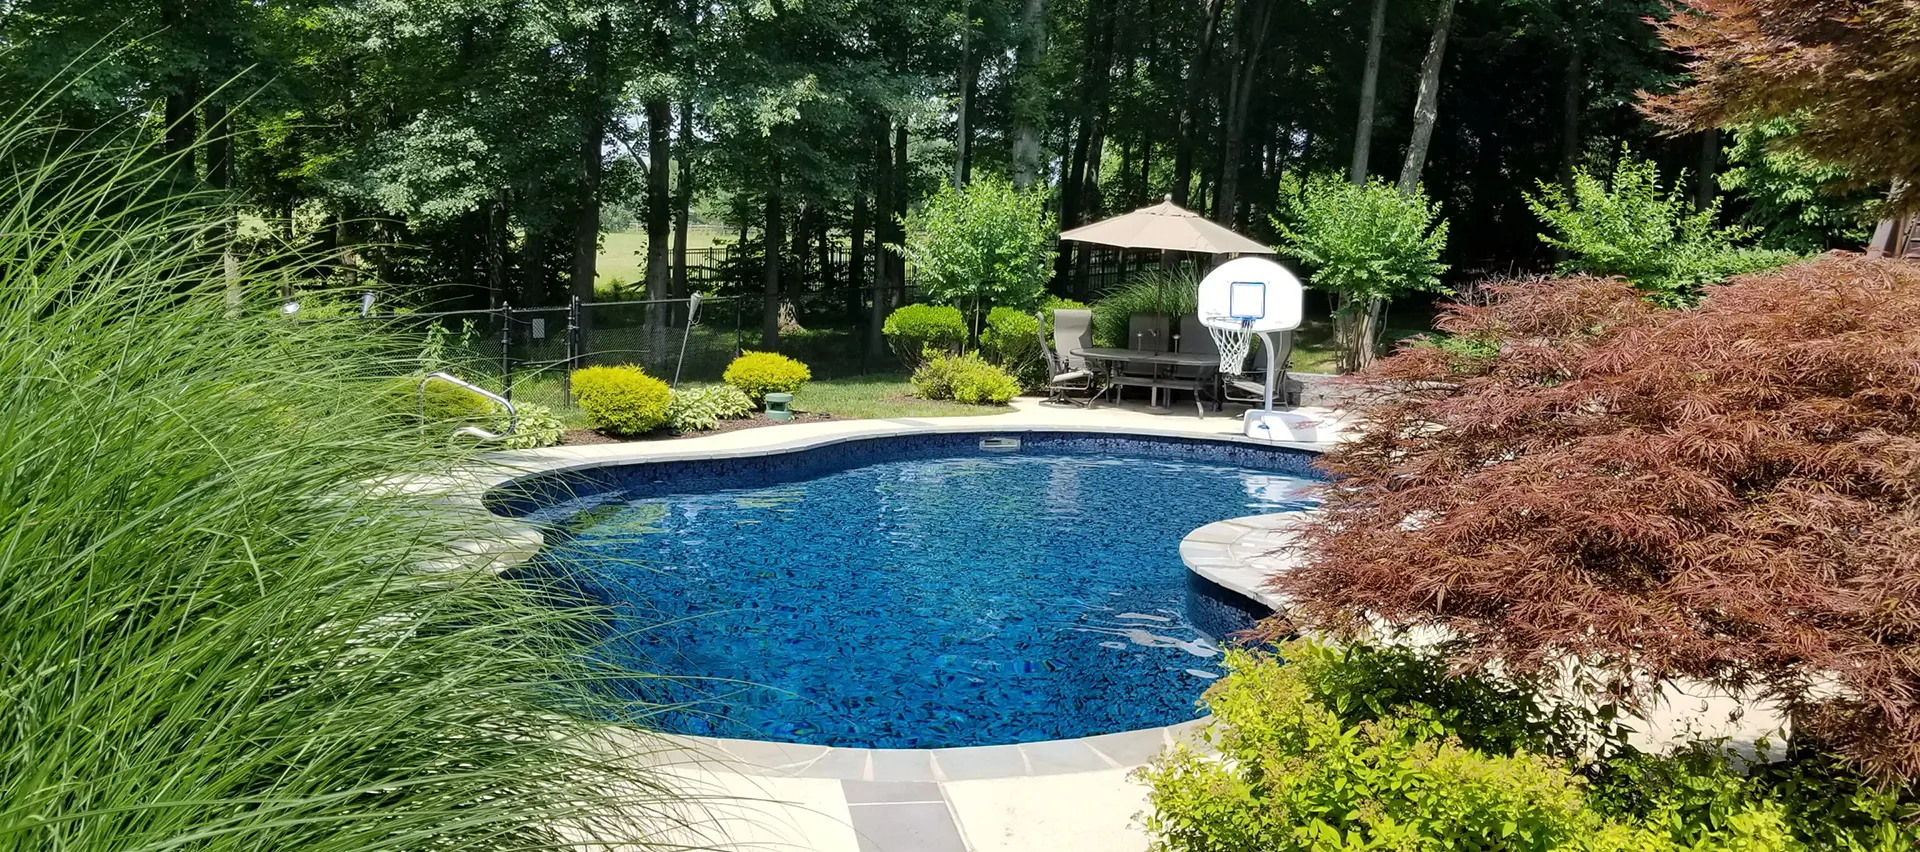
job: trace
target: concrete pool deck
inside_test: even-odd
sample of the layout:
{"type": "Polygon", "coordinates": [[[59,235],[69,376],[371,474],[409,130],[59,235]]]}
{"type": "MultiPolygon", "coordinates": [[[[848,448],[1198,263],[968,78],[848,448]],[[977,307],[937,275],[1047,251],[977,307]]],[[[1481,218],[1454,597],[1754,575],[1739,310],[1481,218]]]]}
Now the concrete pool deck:
{"type": "MultiPolygon", "coordinates": [[[[1204,724],[1199,720],[1167,728],[1013,746],[920,750],[850,749],[676,736],[694,758],[663,768],[694,790],[725,801],[711,806],[713,830],[729,838],[735,848],[860,852],[1049,852],[1078,849],[1129,852],[1147,849],[1148,839],[1137,818],[1148,809],[1146,789],[1128,776],[1167,745],[1204,724]]],[[[1069,431],[1264,443],[1242,437],[1239,408],[1197,419],[1190,410],[1153,411],[1134,406],[1054,406],[1023,397],[1005,414],[974,417],[828,421],[752,429],[695,438],[496,453],[475,481],[484,489],[527,474],[635,462],[680,461],[770,454],[866,438],[945,432],[1069,431]]],[[[487,567],[499,570],[530,558],[540,545],[539,531],[499,518],[501,541],[484,554],[487,567]]],[[[1338,416],[1329,410],[1294,409],[1323,420],[1322,439],[1338,436],[1338,416]]],[[[1307,450],[1325,448],[1320,444],[1276,444],[1307,450]]],[[[460,489],[477,501],[472,481],[460,489]]]]}

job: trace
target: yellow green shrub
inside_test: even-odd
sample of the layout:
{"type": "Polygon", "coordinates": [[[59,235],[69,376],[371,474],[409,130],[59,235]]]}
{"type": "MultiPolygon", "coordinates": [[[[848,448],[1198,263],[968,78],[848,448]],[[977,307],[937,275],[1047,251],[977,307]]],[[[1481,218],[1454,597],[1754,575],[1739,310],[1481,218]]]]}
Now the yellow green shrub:
{"type": "Polygon", "coordinates": [[[658,429],[667,422],[671,393],[665,382],[649,376],[638,367],[630,365],[586,367],[571,373],[571,387],[580,409],[585,413],[592,428],[616,435],[638,435],[658,429]]]}

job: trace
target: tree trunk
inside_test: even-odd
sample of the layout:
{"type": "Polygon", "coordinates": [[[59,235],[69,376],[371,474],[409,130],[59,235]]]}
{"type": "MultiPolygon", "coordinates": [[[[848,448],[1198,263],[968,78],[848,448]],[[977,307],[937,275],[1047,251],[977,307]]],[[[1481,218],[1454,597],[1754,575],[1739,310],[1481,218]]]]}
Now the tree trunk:
{"type": "Polygon", "coordinates": [[[486,243],[487,247],[488,303],[490,308],[498,308],[508,304],[508,217],[507,206],[509,197],[507,188],[500,188],[488,206],[486,243]]]}
{"type": "Polygon", "coordinates": [[[1188,66],[1185,96],[1179,112],[1172,193],[1174,204],[1189,207],[1194,169],[1194,153],[1197,142],[1196,135],[1200,126],[1199,113],[1204,107],[1205,86],[1218,29],[1225,7],[1224,0],[1207,0],[1205,20],[1193,59],[1188,66]]]}
{"type": "Polygon", "coordinates": [[[1350,174],[1351,181],[1357,185],[1364,185],[1369,175],[1370,159],[1385,20],[1388,0],[1374,0],[1368,38],[1368,46],[1361,87],[1359,109],[1350,174]]]}
{"type": "Polygon", "coordinates": [[[1698,152],[1698,170],[1695,187],[1694,205],[1696,210],[1705,210],[1711,207],[1716,198],[1718,190],[1716,177],[1721,155],[1720,135],[1718,130],[1711,129],[1699,134],[1700,146],[1698,152]]]}
{"type": "Polygon", "coordinates": [[[876,248],[868,334],[868,350],[874,353],[882,352],[884,347],[883,325],[890,308],[888,294],[891,290],[892,260],[894,249],[890,242],[892,224],[893,196],[891,135],[891,120],[879,124],[878,145],[875,152],[874,193],[876,219],[874,226],[876,248]]]}
{"type": "MultiPolygon", "coordinates": [[[[664,98],[647,102],[648,161],[646,205],[646,224],[648,243],[646,262],[646,294],[648,299],[657,301],[667,299],[672,269],[670,264],[672,220],[671,170],[673,158],[671,144],[672,107],[664,98]]],[[[669,310],[663,303],[646,306],[649,361],[657,365],[664,364],[667,350],[665,332],[669,310]]]]}
{"type": "MultiPolygon", "coordinates": [[[[1091,122],[1083,115],[1073,129],[1073,140],[1070,156],[1063,163],[1063,173],[1061,182],[1060,227],[1063,231],[1083,224],[1080,209],[1088,157],[1091,122]]],[[[1055,275],[1058,288],[1063,292],[1073,292],[1072,276],[1074,252],[1085,249],[1065,240],[1058,242],[1055,275]]]]}
{"type": "Polygon", "coordinates": [[[1214,218],[1217,223],[1230,228],[1235,226],[1239,185],[1243,171],[1242,156],[1249,111],[1260,58],[1264,50],[1273,17],[1272,0],[1242,0],[1237,17],[1233,46],[1236,65],[1229,89],[1219,189],[1214,218]]]}
{"type": "MultiPolygon", "coordinates": [[[[545,255],[545,234],[540,229],[529,226],[526,231],[521,254],[521,302],[534,305],[547,305],[552,302],[547,297],[544,265],[545,255]]],[[[554,330],[549,329],[549,336],[553,336],[554,330]]]]}
{"type": "Polygon", "coordinates": [[[1567,53],[1567,79],[1561,82],[1561,182],[1572,185],[1572,171],[1580,166],[1580,110],[1582,106],[1580,95],[1586,86],[1586,33],[1582,33],[1580,23],[1574,23],[1574,29],[1567,53]]]}
{"type": "Polygon", "coordinates": [[[776,351],[778,346],[781,291],[781,265],[785,246],[780,189],[781,178],[778,159],[774,157],[770,171],[772,182],[767,192],[764,232],[763,316],[761,338],[761,348],[766,351],[776,351]]]}
{"type": "Polygon", "coordinates": [[[971,138],[969,123],[975,78],[977,73],[972,47],[972,29],[969,3],[963,2],[961,6],[962,21],[960,65],[958,71],[959,102],[958,106],[953,183],[956,189],[964,187],[968,179],[971,138]]]}
{"type": "Polygon", "coordinates": [[[867,229],[869,225],[868,190],[866,186],[855,187],[850,226],[850,253],[848,267],[847,294],[847,312],[849,321],[857,321],[860,316],[866,280],[865,271],[867,256],[867,229]]]}
{"type": "MultiPolygon", "coordinates": [[[[903,118],[894,129],[894,160],[891,175],[893,181],[891,221],[889,231],[894,243],[899,244],[904,242],[904,223],[908,210],[910,199],[908,184],[910,173],[909,152],[909,129],[907,119],[903,118]]],[[[904,305],[909,301],[906,262],[904,254],[895,251],[892,258],[894,270],[891,280],[898,288],[894,304],[904,305]]]]}
{"type": "Polygon", "coordinates": [[[1440,81],[1448,38],[1456,0],[1440,0],[1440,6],[1436,13],[1432,35],[1426,57],[1423,63],[1415,112],[1413,134],[1400,175],[1399,184],[1401,191],[1411,193],[1419,186],[1437,117],[1440,81]]]}
{"type": "Polygon", "coordinates": [[[672,295],[683,298],[691,296],[688,265],[688,241],[690,230],[690,210],[694,187],[694,174],[690,155],[693,136],[693,106],[691,100],[683,100],[680,105],[680,143],[677,147],[678,172],[674,203],[673,272],[672,295]]]}
{"type": "MultiPolygon", "coordinates": [[[[586,302],[594,299],[600,222],[600,187],[602,180],[605,137],[610,118],[606,100],[606,54],[611,36],[611,18],[603,13],[587,37],[584,56],[586,72],[585,92],[581,106],[578,156],[581,179],[575,213],[571,295],[586,302]]],[[[581,324],[583,332],[588,328],[587,316],[583,314],[581,324]]]]}
{"type": "Polygon", "coordinates": [[[1045,107],[1034,102],[1041,100],[1036,79],[1046,50],[1047,37],[1044,0],[1025,0],[1021,22],[1021,40],[1018,52],[1012,147],[1013,180],[1016,187],[1025,189],[1034,183],[1041,164],[1041,146],[1038,117],[1045,107]]]}

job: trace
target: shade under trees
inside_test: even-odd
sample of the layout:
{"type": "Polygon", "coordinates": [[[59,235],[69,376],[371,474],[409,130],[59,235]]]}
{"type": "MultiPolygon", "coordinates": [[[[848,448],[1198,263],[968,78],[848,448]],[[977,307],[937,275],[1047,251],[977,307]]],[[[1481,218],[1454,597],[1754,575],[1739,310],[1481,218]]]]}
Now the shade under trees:
{"type": "Polygon", "coordinates": [[[1920,267],[1834,255],[1714,288],[1701,306],[1684,312],[1656,309],[1620,280],[1580,278],[1497,288],[1485,307],[1456,306],[1439,321],[1450,341],[1405,349],[1359,376],[1367,390],[1352,439],[1326,454],[1325,467],[1342,480],[1304,536],[1306,561],[1273,584],[1293,601],[1297,622],[1330,629],[1365,629],[1373,620],[1448,630],[1467,645],[1466,661],[1529,673],[1574,657],[1603,670],[1749,687],[1794,711],[1797,736],[1823,744],[1882,777],[1920,778],[1920,488],[1920,354],[1910,327],[1920,311],[1920,267]]]}

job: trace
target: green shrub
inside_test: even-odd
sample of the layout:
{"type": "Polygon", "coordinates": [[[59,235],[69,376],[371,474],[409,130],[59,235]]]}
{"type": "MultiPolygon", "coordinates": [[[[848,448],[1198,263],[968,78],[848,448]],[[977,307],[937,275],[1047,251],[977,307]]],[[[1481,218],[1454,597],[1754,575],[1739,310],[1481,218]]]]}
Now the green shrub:
{"type": "Polygon", "coordinates": [[[741,391],[729,384],[673,390],[669,408],[668,425],[677,432],[698,432],[716,428],[722,420],[745,418],[754,412],[754,403],[741,391]]]}
{"type": "Polygon", "coordinates": [[[970,353],[966,355],[944,355],[930,359],[915,372],[912,381],[919,396],[933,400],[954,400],[969,404],[1005,404],[1020,392],[1019,382],[1003,370],[970,353]]]}
{"type": "Polygon", "coordinates": [[[983,362],[976,367],[964,372],[954,380],[953,397],[958,402],[975,405],[1003,405],[1019,394],[1022,388],[1020,382],[999,367],[983,362]]]}
{"type": "Polygon", "coordinates": [[[1539,196],[1527,195],[1528,206],[1556,233],[1540,235],[1542,240],[1569,253],[1560,270],[1624,278],[1645,293],[1649,300],[1671,307],[1696,302],[1706,286],[1733,276],[1777,267],[1799,259],[1791,252],[1737,246],[1751,234],[1741,227],[1718,227],[1719,202],[1697,211],[1687,198],[1682,185],[1663,188],[1657,163],[1637,159],[1625,149],[1608,179],[1583,168],[1575,170],[1570,187],[1541,183],[1539,196]]]}
{"type": "Polygon", "coordinates": [[[1026,387],[1039,387],[1046,382],[1045,360],[1040,347],[1040,322],[1034,315],[1011,308],[995,308],[988,315],[985,326],[980,335],[980,352],[987,361],[998,366],[1017,379],[1026,387]]]}
{"type": "Polygon", "coordinates": [[[958,308],[942,305],[913,304],[904,306],[892,312],[884,322],[882,331],[892,352],[908,367],[917,367],[927,359],[928,353],[949,354],[958,353],[967,340],[967,329],[964,316],[958,308]]]}
{"type": "Polygon", "coordinates": [[[362,323],[290,322],[275,309],[289,270],[313,268],[308,257],[242,255],[232,278],[206,255],[235,217],[224,196],[164,196],[173,165],[144,126],[128,131],[127,148],[90,152],[78,146],[112,139],[25,127],[18,112],[0,131],[0,311],[0,372],[8,384],[0,415],[0,589],[0,846],[9,850],[257,852],[261,850],[573,850],[589,830],[594,842],[643,849],[680,821],[669,774],[650,768],[667,745],[636,728],[645,706],[611,701],[590,639],[605,621],[589,606],[553,606],[547,580],[500,581],[478,547],[506,545],[499,519],[439,494],[434,474],[472,463],[474,446],[394,424],[399,408],[383,395],[395,337],[362,323]]]}
{"type": "Polygon", "coordinates": [[[653,431],[665,424],[671,393],[665,382],[649,376],[636,365],[587,367],[573,372],[570,378],[572,391],[581,410],[585,413],[592,428],[615,435],[631,436],[653,431]]]}
{"type": "MultiPolygon", "coordinates": [[[[1235,650],[1225,660],[1229,675],[1206,692],[1205,703],[1214,715],[1213,737],[1226,761],[1216,761],[1180,745],[1136,773],[1149,784],[1154,810],[1146,819],[1157,850],[1185,852],[1301,852],[1348,849],[1605,850],[1679,850],[1662,825],[1622,822],[1598,812],[1587,801],[1584,782],[1561,759],[1524,751],[1487,753],[1467,747],[1433,719],[1394,713],[1354,723],[1347,720],[1318,692],[1307,667],[1282,664],[1284,658],[1235,650]]],[[[1689,850],[1783,849],[1784,824],[1778,807],[1750,804],[1729,812],[1728,826],[1689,850]]],[[[1286,662],[1305,658],[1296,642],[1282,650],[1286,662]]]]}
{"type": "Polygon", "coordinates": [[[1439,260],[1448,238],[1448,222],[1439,215],[1439,203],[1430,201],[1422,189],[1405,194],[1390,182],[1376,179],[1359,186],[1338,175],[1324,174],[1310,177],[1299,188],[1297,200],[1291,191],[1282,189],[1291,205],[1272,220],[1282,239],[1281,252],[1301,260],[1310,270],[1312,287],[1332,294],[1340,370],[1350,371],[1370,365],[1380,344],[1382,314],[1386,303],[1409,293],[1441,290],[1441,275],[1448,267],[1439,260]]]}
{"type": "Polygon", "coordinates": [[[733,361],[723,374],[723,381],[746,395],[756,407],[763,406],[766,395],[770,393],[797,393],[811,378],[811,372],[804,363],[776,353],[748,351],[733,361]]]}
{"type": "MultiPolygon", "coordinates": [[[[497,445],[507,449],[535,449],[559,445],[564,438],[565,426],[548,406],[531,403],[515,403],[517,418],[513,425],[513,430],[497,445]]],[[[509,421],[504,413],[497,413],[488,428],[498,434],[505,433],[509,421]]]]}
{"type": "Polygon", "coordinates": [[[1046,192],[1017,190],[1003,178],[984,177],[958,189],[945,185],[906,219],[905,253],[918,272],[918,282],[930,302],[961,306],[976,329],[988,310],[999,306],[1031,311],[1044,299],[1055,230],[1052,216],[1046,212],[1046,192]]]}
{"type": "Polygon", "coordinates": [[[486,421],[498,411],[497,405],[488,399],[456,384],[437,379],[428,379],[423,383],[423,376],[416,375],[393,379],[383,383],[379,395],[385,407],[411,421],[433,424],[478,424],[486,421]]]}
{"type": "Polygon", "coordinates": [[[1273,654],[1233,651],[1226,658],[1227,675],[1203,699],[1216,720],[1210,734],[1224,762],[1179,746],[1136,773],[1149,784],[1154,811],[1146,818],[1158,852],[1294,852],[1355,849],[1563,850],[1567,852],[1794,852],[1817,849],[1887,852],[1911,849],[1920,841],[1910,792],[1881,791],[1827,761],[1763,765],[1747,777],[1727,751],[1701,743],[1668,757],[1639,754],[1627,747],[1609,714],[1550,709],[1527,687],[1472,676],[1452,677],[1439,653],[1365,646],[1342,649],[1296,640],[1273,654]],[[1586,764],[1596,747],[1607,759],[1586,764]]]}

